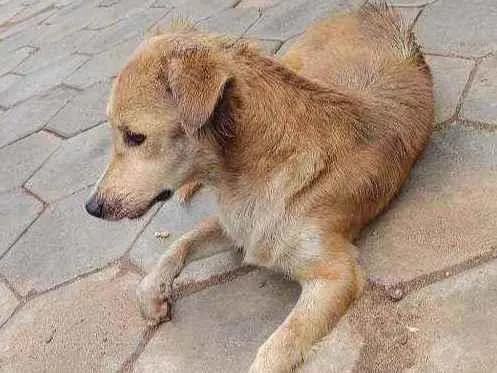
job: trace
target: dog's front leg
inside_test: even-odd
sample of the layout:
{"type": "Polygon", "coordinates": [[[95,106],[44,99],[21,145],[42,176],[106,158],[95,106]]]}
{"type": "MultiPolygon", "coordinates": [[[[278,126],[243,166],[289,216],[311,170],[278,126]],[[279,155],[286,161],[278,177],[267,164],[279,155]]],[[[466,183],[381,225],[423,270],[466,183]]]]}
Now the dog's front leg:
{"type": "Polygon", "coordinates": [[[217,218],[211,217],[202,222],[191,231],[184,235],[170,246],[167,251],[160,259],[148,275],[142,280],[137,289],[138,302],[143,316],[147,319],[153,322],[159,322],[169,319],[170,315],[172,286],[174,280],[180,273],[184,266],[198,255],[208,255],[219,251],[227,246],[232,244],[231,240],[226,236],[217,218]],[[210,252],[206,252],[207,248],[210,252]]]}
{"type": "MultiPolygon", "coordinates": [[[[294,272],[294,276],[302,286],[302,291],[297,303],[284,322],[260,348],[250,369],[249,373],[289,373],[302,362],[313,345],[326,335],[348,308],[352,302],[360,293],[363,283],[362,274],[352,255],[346,251],[338,250],[338,256],[335,252],[332,257],[315,260],[303,265],[299,265],[298,271],[294,272]]],[[[352,245],[344,241],[343,246],[352,245]]]]}

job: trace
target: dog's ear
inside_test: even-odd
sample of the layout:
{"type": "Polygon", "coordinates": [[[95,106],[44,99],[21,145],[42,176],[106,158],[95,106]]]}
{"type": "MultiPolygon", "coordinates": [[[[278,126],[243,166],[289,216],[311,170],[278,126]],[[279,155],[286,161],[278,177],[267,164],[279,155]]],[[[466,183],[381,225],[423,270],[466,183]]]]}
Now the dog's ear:
{"type": "Polygon", "coordinates": [[[219,62],[208,51],[195,49],[181,54],[182,55],[171,59],[169,65],[168,80],[169,88],[174,99],[177,104],[182,125],[187,135],[193,135],[209,120],[222,96],[226,85],[229,79],[229,75],[219,62]]]}

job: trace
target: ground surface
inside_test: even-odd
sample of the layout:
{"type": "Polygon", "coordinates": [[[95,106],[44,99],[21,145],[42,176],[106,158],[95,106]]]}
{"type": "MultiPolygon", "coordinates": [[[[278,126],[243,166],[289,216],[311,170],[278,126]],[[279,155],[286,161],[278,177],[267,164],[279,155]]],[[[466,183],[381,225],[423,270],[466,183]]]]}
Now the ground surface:
{"type": "MultiPolygon", "coordinates": [[[[109,139],[104,108],[110,81],[148,30],[183,13],[205,29],[258,39],[268,53],[283,53],[307,24],[333,10],[350,4],[345,0],[211,0],[126,0],[0,0],[0,257],[0,372],[245,372],[258,347],[287,314],[298,297],[299,287],[267,272],[239,267],[237,255],[224,253],[195,262],[177,281],[178,300],[172,321],[157,328],[147,326],[139,316],[134,298],[135,285],[169,243],[216,207],[211,193],[202,190],[188,207],[180,207],[175,199],[152,211],[143,220],[114,224],[91,219],[82,208],[88,189],[103,169],[109,154],[109,139]],[[155,230],[170,230],[171,237],[161,242],[152,236],[155,230]]],[[[437,127],[432,141],[397,202],[362,234],[359,244],[370,282],[363,296],[298,372],[430,372],[472,373],[497,372],[497,134],[497,3],[493,0],[395,0],[396,4],[412,23],[434,73],[437,102],[437,127]]]]}

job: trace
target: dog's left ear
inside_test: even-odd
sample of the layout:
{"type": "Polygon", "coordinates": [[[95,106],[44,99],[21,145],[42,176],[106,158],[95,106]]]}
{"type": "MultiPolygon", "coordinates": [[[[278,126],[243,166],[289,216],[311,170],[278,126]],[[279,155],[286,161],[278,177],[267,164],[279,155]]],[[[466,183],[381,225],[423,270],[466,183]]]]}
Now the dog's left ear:
{"type": "Polygon", "coordinates": [[[229,79],[229,75],[220,62],[215,60],[214,56],[208,51],[202,50],[192,50],[184,53],[180,56],[172,58],[169,63],[168,82],[172,95],[177,104],[183,127],[187,135],[191,136],[199,130],[210,118],[223,95],[225,86],[229,79]]]}

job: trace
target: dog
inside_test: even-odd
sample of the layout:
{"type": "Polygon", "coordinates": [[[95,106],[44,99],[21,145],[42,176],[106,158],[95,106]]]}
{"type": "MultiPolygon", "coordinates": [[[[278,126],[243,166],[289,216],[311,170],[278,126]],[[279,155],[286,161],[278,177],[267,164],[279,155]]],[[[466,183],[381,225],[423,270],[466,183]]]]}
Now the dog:
{"type": "Polygon", "coordinates": [[[430,138],[434,122],[433,88],[431,73],[410,30],[396,13],[384,3],[369,5],[319,21],[308,29],[281,60],[266,56],[250,43],[198,31],[185,24],[177,23],[165,32],[144,41],[115,79],[108,103],[108,114],[113,133],[113,152],[111,161],[86,203],[87,212],[97,217],[112,220],[141,217],[156,201],[169,199],[175,190],[188,197],[201,184],[214,189],[218,200],[218,211],[173,244],[138,286],[137,295],[141,311],[146,318],[158,322],[169,317],[172,283],[191,258],[218,243],[242,249],[245,262],[279,271],[299,282],[302,290],[296,305],[283,323],[259,349],[249,373],[288,373],[302,363],[312,346],[328,333],[360,293],[365,280],[359,265],[357,250],[353,243],[361,229],[384,209],[399,191],[430,138]]]}

